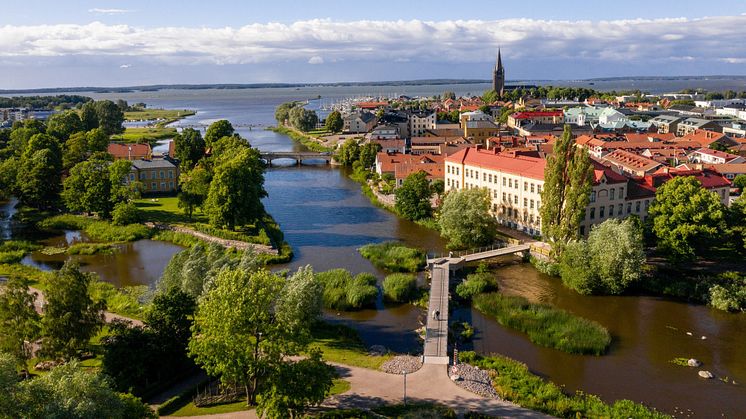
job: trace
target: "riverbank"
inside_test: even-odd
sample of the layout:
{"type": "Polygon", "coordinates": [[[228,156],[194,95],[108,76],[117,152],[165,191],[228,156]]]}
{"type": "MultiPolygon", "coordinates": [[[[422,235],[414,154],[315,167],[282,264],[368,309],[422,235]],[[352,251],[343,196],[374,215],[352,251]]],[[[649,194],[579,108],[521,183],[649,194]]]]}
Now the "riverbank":
{"type": "Polygon", "coordinates": [[[322,140],[317,137],[315,137],[289,127],[283,126],[276,126],[274,127],[267,127],[266,129],[273,132],[285,135],[293,140],[298,142],[308,148],[309,150],[319,152],[332,152],[334,148],[329,145],[324,144],[322,140]]]}

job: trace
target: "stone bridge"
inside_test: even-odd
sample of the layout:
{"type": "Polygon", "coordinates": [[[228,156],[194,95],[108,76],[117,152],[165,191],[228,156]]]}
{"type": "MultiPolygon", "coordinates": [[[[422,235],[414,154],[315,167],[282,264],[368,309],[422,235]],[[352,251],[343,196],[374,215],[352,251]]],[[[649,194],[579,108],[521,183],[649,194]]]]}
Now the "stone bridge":
{"type": "Polygon", "coordinates": [[[284,159],[290,159],[295,161],[299,167],[304,161],[323,161],[327,164],[331,164],[333,157],[332,153],[326,152],[261,152],[261,158],[266,162],[268,166],[271,166],[273,160],[284,159]]]}

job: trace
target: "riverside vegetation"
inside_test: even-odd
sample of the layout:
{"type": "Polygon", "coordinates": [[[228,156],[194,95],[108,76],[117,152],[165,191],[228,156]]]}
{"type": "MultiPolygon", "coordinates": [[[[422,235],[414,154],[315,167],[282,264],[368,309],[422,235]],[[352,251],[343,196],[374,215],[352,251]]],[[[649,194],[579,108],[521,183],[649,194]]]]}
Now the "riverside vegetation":
{"type": "Polygon", "coordinates": [[[416,272],[425,266],[425,253],[421,250],[405,246],[401,243],[391,241],[387,242],[366,245],[357,250],[365,258],[371,261],[376,267],[393,272],[416,272]]]}

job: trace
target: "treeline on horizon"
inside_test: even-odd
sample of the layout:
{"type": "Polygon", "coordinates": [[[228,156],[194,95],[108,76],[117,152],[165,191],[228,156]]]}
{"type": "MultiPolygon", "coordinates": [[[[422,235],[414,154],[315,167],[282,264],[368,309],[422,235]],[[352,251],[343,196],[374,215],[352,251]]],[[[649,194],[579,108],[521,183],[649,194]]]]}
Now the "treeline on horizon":
{"type": "Polygon", "coordinates": [[[92,100],[92,98],[79,95],[58,95],[54,96],[27,96],[5,97],[0,97],[0,108],[20,108],[43,109],[51,110],[60,108],[65,109],[74,108],[92,100]]]}

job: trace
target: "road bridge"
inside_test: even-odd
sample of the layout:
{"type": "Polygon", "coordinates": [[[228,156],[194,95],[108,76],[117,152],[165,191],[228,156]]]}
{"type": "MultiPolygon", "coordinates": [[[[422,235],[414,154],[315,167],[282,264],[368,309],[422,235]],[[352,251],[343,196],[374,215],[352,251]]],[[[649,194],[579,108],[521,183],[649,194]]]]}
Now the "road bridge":
{"type": "Polygon", "coordinates": [[[295,161],[299,166],[305,161],[323,161],[327,164],[331,164],[333,157],[332,153],[324,152],[261,152],[261,157],[270,167],[273,160],[284,159],[290,159],[295,161]]]}

